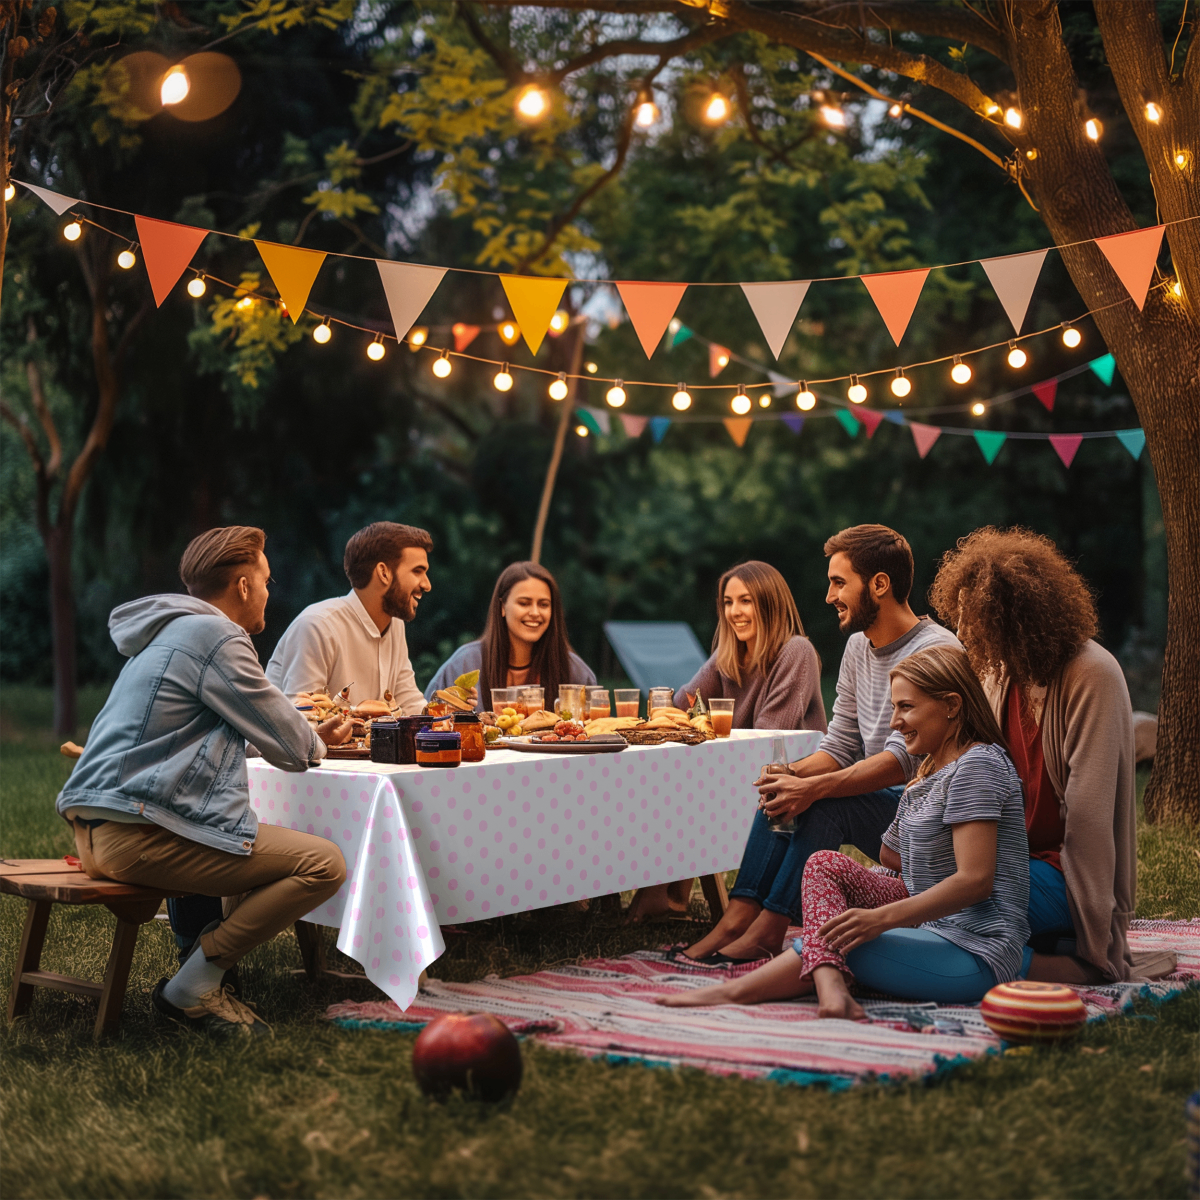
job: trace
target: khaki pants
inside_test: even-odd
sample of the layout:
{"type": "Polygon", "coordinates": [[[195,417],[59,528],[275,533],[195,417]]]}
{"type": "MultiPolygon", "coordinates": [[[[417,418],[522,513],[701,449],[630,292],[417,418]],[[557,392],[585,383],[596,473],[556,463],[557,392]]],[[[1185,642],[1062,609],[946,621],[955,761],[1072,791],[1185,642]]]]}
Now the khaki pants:
{"type": "Polygon", "coordinates": [[[77,850],[87,876],[138,885],[226,898],[225,918],[216,930],[201,937],[205,957],[227,970],[256,946],[270,939],[335,894],[345,880],[346,870],[341,851],[330,841],[307,833],[261,824],[250,855],[237,855],[205,846],[154,825],[108,821],[92,828],[73,822],[77,850]]]}

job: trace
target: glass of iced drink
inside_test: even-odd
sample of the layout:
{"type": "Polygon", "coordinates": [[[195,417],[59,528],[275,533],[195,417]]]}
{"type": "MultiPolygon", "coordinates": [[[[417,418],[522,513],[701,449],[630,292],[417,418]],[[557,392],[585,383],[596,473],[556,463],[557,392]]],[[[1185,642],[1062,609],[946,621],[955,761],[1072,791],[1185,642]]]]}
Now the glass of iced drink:
{"type": "Polygon", "coordinates": [[[672,707],[674,702],[674,689],[667,687],[653,687],[649,689],[648,710],[648,717],[652,717],[655,709],[665,707],[672,707]]]}
{"type": "Polygon", "coordinates": [[[512,707],[515,711],[518,698],[518,688],[491,688],[491,695],[492,707],[496,715],[501,715],[506,707],[512,707]]]}
{"type": "Polygon", "coordinates": [[[561,719],[586,720],[587,689],[585,685],[564,684],[559,687],[557,710],[561,719]]]}
{"type": "Polygon", "coordinates": [[[521,687],[517,690],[519,694],[518,700],[519,704],[518,711],[527,716],[542,710],[544,703],[544,687],[531,685],[521,687]]]}
{"type": "MultiPolygon", "coordinates": [[[[772,743],[772,762],[763,766],[760,775],[785,775],[790,773],[784,741],[782,737],[775,737],[772,743]]],[[[795,816],[768,819],[768,824],[773,833],[790,834],[797,830],[797,821],[795,816]]],[[[774,800],[776,793],[766,793],[761,795],[760,804],[774,800]]]]}
{"type": "Polygon", "coordinates": [[[735,700],[720,698],[716,698],[708,700],[708,710],[714,733],[717,738],[729,738],[732,730],[735,700]]]}
{"type": "Polygon", "coordinates": [[[637,718],[639,714],[640,700],[640,689],[616,689],[614,693],[615,701],[616,716],[637,718]]]}
{"type": "Polygon", "coordinates": [[[608,689],[601,687],[589,687],[587,691],[588,709],[588,720],[595,720],[609,717],[611,713],[611,699],[608,689]]]}

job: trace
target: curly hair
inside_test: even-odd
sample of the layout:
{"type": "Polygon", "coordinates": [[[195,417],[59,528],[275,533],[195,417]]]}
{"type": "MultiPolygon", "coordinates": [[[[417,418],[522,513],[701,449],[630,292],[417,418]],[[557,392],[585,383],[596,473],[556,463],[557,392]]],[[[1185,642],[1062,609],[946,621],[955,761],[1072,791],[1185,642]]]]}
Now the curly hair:
{"type": "Polygon", "coordinates": [[[1099,630],[1093,595],[1087,583],[1049,538],[1023,528],[1001,530],[990,526],[976,530],[944,555],[928,597],[940,619],[957,634],[979,678],[1004,675],[1023,689],[1031,685],[1047,686],[1078,649],[1099,630]]]}

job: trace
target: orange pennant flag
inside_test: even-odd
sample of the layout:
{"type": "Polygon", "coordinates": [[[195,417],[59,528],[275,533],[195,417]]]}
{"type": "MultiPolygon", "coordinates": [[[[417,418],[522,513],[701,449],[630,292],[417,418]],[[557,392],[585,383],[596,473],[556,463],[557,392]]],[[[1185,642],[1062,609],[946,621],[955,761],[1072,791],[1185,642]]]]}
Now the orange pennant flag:
{"type": "Polygon", "coordinates": [[[753,422],[753,418],[748,417],[723,418],[723,423],[732,439],[739,448],[744,445],[753,422]]]}
{"type": "Polygon", "coordinates": [[[905,332],[929,271],[927,267],[912,270],[864,275],[859,277],[874,301],[897,347],[905,332]]]}
{"type": "Polygon", "coordinates": [[[648,358],[652,356],[663,336],[687,287],[687,283],[644,282],[627,281],[616,283],[619,294],[641,344],[648,358]]]}
{"type": "Polygon", "coordinates": [[[501,275],[500,279],[518,325],[530,351],[536,355],[560,302],[567,283],[567,279],[501,275]]]}
{"type": "Polygon", "coordinates": [[[715,378],[728,365],[731,355],[728,349],[715,343],[709,343],[709,368],[710,378],[715,378]]]}
{"type": "Polygon", "coordinates": [[[256,247],[282,299],[288,314],[295,325],[303,313],[310,291],[326,255],[322,252],[263,241],[255,240],[256,247]]]}
{"type": "Polygon", "coordinates": [[[138,216],[134,216],[139,242],[156,305],[160,306],[180,277],[209,231],[204,229],[138,216]]]}
{"type": "Polygon", "coordinates": [[[1095,244],[1104,254],[1139,310],[1143,309],[1150,281],[1158,255],[1165,226],[1160,225],[1127,233],[1095,239],[1095,244]]]}

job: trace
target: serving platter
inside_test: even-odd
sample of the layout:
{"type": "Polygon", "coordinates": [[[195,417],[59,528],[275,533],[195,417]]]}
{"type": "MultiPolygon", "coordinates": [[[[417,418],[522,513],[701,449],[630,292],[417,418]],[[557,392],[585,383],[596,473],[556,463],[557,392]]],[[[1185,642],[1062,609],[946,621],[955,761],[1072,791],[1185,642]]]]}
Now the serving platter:
{"type": "Polygon", "coordinates": [[[570,754],[590,754],[622,752],[629,746],[624,740],[612,741],[601,741],[542,743],[536,742],[529,738],[501,738],[490,745],[494,748],[500,748],[529,753],[570,754]]]}
{"type": "Polygon", "coordinates": [[[363,760],[371,758],[369,748],[361,746],[327,746],[325,758],[332,760],[363,760]]]}

